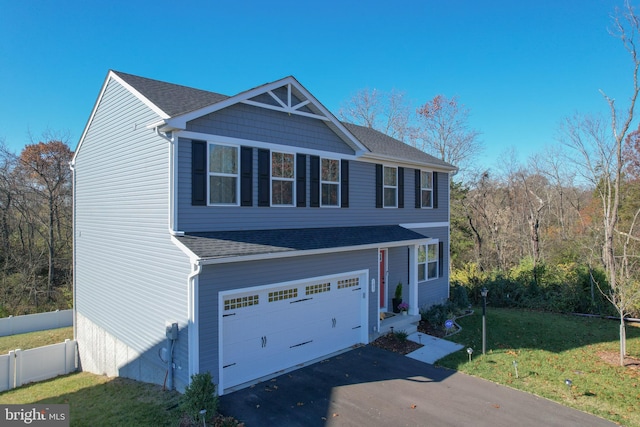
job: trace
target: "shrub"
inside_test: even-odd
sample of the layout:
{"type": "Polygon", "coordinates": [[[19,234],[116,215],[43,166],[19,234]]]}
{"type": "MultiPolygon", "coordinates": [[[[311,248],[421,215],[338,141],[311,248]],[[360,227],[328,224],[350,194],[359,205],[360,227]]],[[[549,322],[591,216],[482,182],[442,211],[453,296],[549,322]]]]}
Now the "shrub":
{"type": "Polygon", "coordinates": [[[450,299],[454,306],[458,309],[465,310],[469,307],[470,303],[468,296],[467,291],[465,287],[459,284],[455,284],[451,286],[450,299]]]}
{"type": "Polygon", "coordinates": [[[454,304],[450,301],[445,302],[447,303],[434,305],[428,308],[424,308],[420,310],[421,318],[435,327],[444,327],[445,320],[455,317],[456,310],[454,304]]]}
{"type": "Polygon", "coordinates": [[[200,410],[206,410],[205,418],[212,419],[216,416],[218,407],[218,400],[216,390],[216,386],[213,382],[211,374],[207,372],[192,375],[190,384],[185,388],[185,392],[180,399],[180,409],[188,415],[193,421],[201,419],[200,410]]]}
{"type": "Polygon", "coordinates": [[[401,342],[405,342],[406,341],[408,337],[408,333],[404,330],[399,330],[401,331],[394,332],[394,336],[401,342]]]}

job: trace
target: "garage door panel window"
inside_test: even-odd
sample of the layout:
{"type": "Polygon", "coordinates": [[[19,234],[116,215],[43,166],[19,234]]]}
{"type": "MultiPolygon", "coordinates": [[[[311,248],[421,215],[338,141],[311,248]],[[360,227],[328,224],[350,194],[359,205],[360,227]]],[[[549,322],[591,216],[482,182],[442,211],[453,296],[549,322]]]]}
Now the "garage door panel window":
{"type": "Polygon", "coordinates": [[[331,284],[329,283],[321,283],[323,284],[318,284],[306,286],[305,290],[305,294],[308,295],[318,294],[320,293],[329,292],[331,289],[331,284]]]}
{"type": "Polygon", "coordinates": [[[268,297],[268,302],[273,302],[285,300],[293,298],[297,298],[298,294],[298,288],[291,288],[289,289],[285,289],[269,292],[268,297]]]}
{"type": "Polygon", "coordinates": [[[438,278],[438,265],[439,261],[438,250],[438,242],[418,246],[418,281],[432,280],[438,278]]]}
{"type": "Polygon", "coordinates": [[[353,278],[346,279],[340,280],[338,280],[337,285],[338,285],[338,289],[340,289],[359,286],[359,279],[360,278],[357,277],[353,278]]]}
{"type": "Polygon", "coordinates": [[[250,295],[246,296],[226,299],[224,301],[224,311],[239,309],[240,308],[253,306],[258,305],[259,301],[259,295],[250,295]]]}

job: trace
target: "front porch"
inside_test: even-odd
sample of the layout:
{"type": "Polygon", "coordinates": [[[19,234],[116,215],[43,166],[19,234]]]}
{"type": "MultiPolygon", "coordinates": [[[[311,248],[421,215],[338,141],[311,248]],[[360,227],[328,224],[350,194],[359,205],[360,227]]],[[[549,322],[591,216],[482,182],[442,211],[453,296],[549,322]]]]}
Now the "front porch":
{"type": "Polygon", "coordinates": [[[384,313],[384,319],[380,319],[379,333],[374,339],[390,332],[398,332],[403,331],[409,334],[417,332],[418,323],[420,322],[421,318],[420,314],[413,315],[409,314],[407,315],[403,315],[399,313],[388,313],[384,313]]]}

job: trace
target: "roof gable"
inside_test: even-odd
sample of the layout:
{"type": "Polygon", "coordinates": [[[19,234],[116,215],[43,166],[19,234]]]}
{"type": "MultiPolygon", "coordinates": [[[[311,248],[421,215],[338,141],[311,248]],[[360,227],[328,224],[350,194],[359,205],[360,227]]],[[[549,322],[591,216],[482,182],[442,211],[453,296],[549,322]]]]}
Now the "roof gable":
{"type": "Polygon", "coordinates": [[[169,118],[165,122],[169,128],[184,129],[187,122],[238,103],[242,103],[290,114],[308,117],[324,121],[343,141],[352,147],[358,155],[368,151],[366,147],[346,129],[342,123],[293,77],[289,76],[279,80],[256,87],[227,98],[218,102],[190,112],[169,118]]]}

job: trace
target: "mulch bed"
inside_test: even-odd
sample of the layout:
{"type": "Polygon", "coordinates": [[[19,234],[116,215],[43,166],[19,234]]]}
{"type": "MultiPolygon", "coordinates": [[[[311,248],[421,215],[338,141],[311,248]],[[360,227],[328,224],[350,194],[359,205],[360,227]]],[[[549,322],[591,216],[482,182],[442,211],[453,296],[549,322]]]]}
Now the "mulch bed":
{"type": "MultiPolygon", "coordinates": [[[[616,366],[620,366],[620,353],[615,351],[601,351],[596,354],[601,358],[601,359],[609,364],[616,366]]],[[[624,367],[635,373],[636,375],[640,375],[640,359],[629,356],[624,356],[624,367]]]]}
{"type": "MultiPolygon", "coordinates": [[[[422,347],[423,345],[407,339],[401,340],[397,334],[389,333],[380,337],[371,343],[371,345],[387,350],[395,352],[404,355],[414,351],[422,347]]],[[[424,321],[420,321],[418,325],[418,332],[441,338],[445,336],[445,332],[439,328],[436,328],[424,321]]]]}

